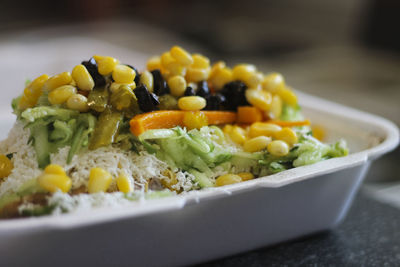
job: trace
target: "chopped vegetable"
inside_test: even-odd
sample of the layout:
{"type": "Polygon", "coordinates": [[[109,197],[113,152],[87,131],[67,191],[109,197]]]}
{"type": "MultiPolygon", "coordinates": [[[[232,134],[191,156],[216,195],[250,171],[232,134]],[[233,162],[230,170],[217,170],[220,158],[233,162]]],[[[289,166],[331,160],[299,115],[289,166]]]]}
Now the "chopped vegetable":
{"type": "Polygon", "coordinates": [[[240,123],[248,123],[250,124],[256,122],[262,121],[263,117],[261,110],[255,107],[249,106],[239,106],[238,109],[237,122],[240,123]]]}
{"type": "MultiPolygon", "coordinates": [[[[131,131],[135,136],[139,136],[139,135],[147,130],[152,129],[172,128],[176,126],[184,126],[183,122],[185,111],[171,110],[166,111],[156,111],[137,115],[130,121],[131,131]]],[[[202,111],[206,116],[208,120],[208,124],[214,125],[230,123],[236,121],[236,113],[232,112],[220,111],[202,111]]]]}

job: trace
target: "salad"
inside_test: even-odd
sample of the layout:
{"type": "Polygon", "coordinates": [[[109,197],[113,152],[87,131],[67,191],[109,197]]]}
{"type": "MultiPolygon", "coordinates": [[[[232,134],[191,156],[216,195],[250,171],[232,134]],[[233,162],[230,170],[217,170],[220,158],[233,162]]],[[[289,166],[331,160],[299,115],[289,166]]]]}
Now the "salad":
{"type": "Polygon", "coordinates": [[[342,139],[332,144],[321,143],[321,131],[313,133],[309,120],[303,117],[296,95],[279,73],[263,74],[252,64],[238,64],[231,68],[221,61],[211,64],[208,58],[199,54],[191,54],[179,46],[174,46],[170,50],[149,59],[145,70],[141,71],[113,57],[96,55],[73,68],[71,72],[64,72],[51,76],[44,74],[26,83],[23,93],[12,101],[12,107],[17,119],[6,140],[0,142],[0,217],[8,218],[57,214],[101,207],[111,207],[137,204],[138,200],[164,197],[201,189],[228,185],[266,176],[289,169],[348,154],[346,143],[342,139]]]}

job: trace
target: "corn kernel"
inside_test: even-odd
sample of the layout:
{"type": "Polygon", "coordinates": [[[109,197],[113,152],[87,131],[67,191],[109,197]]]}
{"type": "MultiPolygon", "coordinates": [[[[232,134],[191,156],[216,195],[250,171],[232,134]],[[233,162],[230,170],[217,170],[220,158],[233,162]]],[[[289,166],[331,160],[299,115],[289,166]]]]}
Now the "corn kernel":
{"type": "Polygon", "coordinates": [[[252,173],[248,172],[244,172],[236,174],[240,177],[241,177],[242,181],[246,181],[254,179],[254,175],[252,173]]]}
{"type": "Polygon", "coordinates": [[[98,65],[98,72],[102,75],[106,75],[110,74],[114,70],[115,66],[119,64],[119,61],[113,57],[105,56],[106,57],[102,57],[98,62],[96,61],[98,65]]]}
{"type": "Polygon", "coordinates": [[[185,91],[187,86],[186,81],[182,76],[177,76],[174,76],[168,79],[168,85],[170,89],[170,93],[174,96],[178,97],[183,95],[185,91]]]}
{"type": "Polygon", "coordinates": [[[244,81],[245,84],[250,88],[257,88],[260,84],[263,79],[264,78],[262,73],[258,72],[252,72],[245,76],[244,81]]]}
{"type": "Polygon", "coordinates": [[[132,180],[128,177],[126,173],[123,172],[122,171],[116,180],[117,186],[119,191],[124,192],[122,193],[127,193],[132,192],[134,188],[132,180]]]}
{"type": "Polygon", "coordinates": [[[147,62],[147,63],[146,67],[148,71],[152,71],[157,69],[161,69],[161,61],[160,57],[156,56],[154,56],[150,58],[147,62]]]}
{"type": "Polygon", "coordinates": [[[67,175],[66,174],[63,168],[63,167],[57,164],[49,164],[49,166],[48,164],[44,170],[45,173],[48,174],[67,175]]]}
{"type": "Polygon", "coordinates": [[[245,82],[248,76],[251,74],[255,73],[256,69],[254,65],[246,64],[239,64],[235,66],[232,71],[234,80],[239,80],[245,82]]]}
{"type": "Polygon", "coordinates": [[[270,73],[264,77],[264,79],[262,82],[262,86],[263,90],[268,91],[272,93],[277,93],[277,92],[285,87],[285,83],[284,79],[282,75],[278,73],[270,73]]]}
{"type": "Polygon", "coordinates": [[[206,115],[202,112],[201,111],[197,111],[195,112],[185,112],[183,120],[183,123],[186,128],[190,130],[193,129],[199,129],[204,126],[207,126],[208,124],[208,119],[206,115]]]}
{"type": "Polygon", "coordinates": [[[176,75],[185,76],[187,71],[186,68],[187,67],[182,66],[179,62],[175,61],[170,63],[169,64],[169,65],[163,68],[163,75],[167,75],[167,78],[171,77],[176,75]]]}
{"type": "Polygon", "coordinates": [[[233,126],[231,124],[227,124],[223,127],[223,131],[224,133],[229,135],[232,130],[233,130],[233,126]]]}
{"type": "Polygon", "coordinates": [[[125,85],[129,87],[133,90],[136,88],[136,84],[135,82],[129,83],[119,83],[113,82],[110,86],[110,91],[113,93],[119,90],[119,88],[123,85],[125,85]]]}
{"type": "Polygon", "coordinates": [[[279,126],[275,124],[270,123],[256,122],[257,123],[253,123],[250,127],[249,132],[250,137],[267,136],[275,138],[275,134],[281,130],[282,128],[279,126]]]}
{"type": "Polygon", "coordinates": [[[93,79],[88,71],[84,65],[80,64],[80,65],[75,66],[72,71],[72,75],[73,81],[75,81],[79,89],[87,91],[89,91],[93,89],[95,84],[93,79]]]}
{"type": "Polygon", "coordinates": [[[254,89],[247,89],[245,93],[245,96],[248,102],[252,105],[264,111],[268,111],[270,109],[270,105],[272,100],[272,96],[271,93],[265,91],[254,89]]]}
{"type": "Polygon", "coordinates": [[[43,91],[43,87],[45,83],[49,78],[49,76],[45,74],[40,76],[27,85],[21,98],[18,104],[19,108],[22,109],[30,108],[34,106],[37,102],[43,91]]]}
{"type": "Polygon", "coordinates": [[[246,132],[244,129],[238,126],[233,126],[232,130],[230,131],[229,136],[232,140],[233,141],[238,144],[243,144],[246,140],[247,139],[246,132]]]}
{"type": "Polygon", "coordinates": [[[297,105],[297,97],[294,93],[293,91],[286,87],[281,89],[276,93],[281,97],[282,101],[294,107],[298,106],[297,105]]]}
{"type": "Polygon", "coordinates": [[[233,174],[224,174],[226,175],[222,175],[217,178],[215,184],[217,187],[222,186],[238,183],[242,181],[242,179],[240,176],[233,174]]]}
{"type": "Polygon", "coordinates": [[[13,168],[13,164],[10,159],[6,156],[2,154],[0,156],[0,179],[9,176],[11,173],[13,168]]]}
{"type": "Polygon", "coordinates": [[[288,127],[283,127],[282,130],[276,133],[275,136],[276,139],[284,141],[291,146],[297,143],[298,142],[298,138],[296,134],[292,129],[288,127]]]}
{"type": "Polygon", "coordinates": [[[272,99],[268,116],[271,119],[279,119],[282,113],[282,101],[279,95],[274,95],[272,98],[272,99]]]}
{"type": "Polygon", "coordinates": [[[184,96],[186,97],[181,97],[178,101],[178,107],[182,110],[190,111],[194,111],[203,109],[206,105],[206,101],[203,97],[197,96],[184,96]]]}
{"type": "Polygon", "coordinates": [[[176,59],[174,59],[170,53],[171,52],[165,52],[161,55],[160,62],[161,62],[161,66],[164,68],[168,68],[169,65],[175,63],[177,63],[176,59]]]}
{"type": "Polygon", "coordinates": [[[112,181],[112,177],[110,173],[105,170],[101,168],[92,168],[90,171],[89,177],[88,188],[88,192],[91,193],[106,192],[110,185],[112,181]]]}
{"type": "Polygon", "coordinates": [[[214,77],[214,75],[220,71],[222,69],[226,68],[226,63],[222,61],[217,61],[219,62],[214,63],[212,66],[210,73],[210,79],[214,77]]]}
{"type": "Polygon", "coordinates": [[[178,46],[174,46],[170,49],[170,53],[172,57],[182,65],[185,66],[191,65],[193,63],[193,59],[191,55],[186,51],[182,48],[178,46]]]}
{"type": "Polygon", "coordinates": [[[76,94],[77,90],[76,88],[70,85],[63,85],[51,91],[48,95],[48,99],[50,103],[54,105],[61,104],[62,104],[68,100],[68,98],[75,94],[76,94]]]}
{"type": "Polygon", "coordinates": [[[97,64],[98,64],[101,59],[104,58],[103,56],[99,55],[94,55],[93,57],[95,60],[97,64]]]}
{"type": "Polygon", "coordinates": [[[50,91],[64,85],[69,85],[72,80],[71,74],[68,72],[64,72],[53,76],[46,81],[43,86],[44,89],[50,91]]]}
{"type": "Polygon", "coordinates": [[[268,144],[267,149],[270,154],[274,156],[284,156],[288,154],[289,152],[289,147],[287,143],[283,141],[279,140],[274,140],[268,144]]]}
{"type": "Polygon", "coordinates": [[[322,141],[323,141],[323,140],[325,136],[325,131],[323,127],[318,125],[314,125],[313,127],[312,125],[312,131],[313,137],[314,137],[319,140],[322,141]]]}
{"type": "Polygon", "coordinates": [[[193,64],[189,67],[194,68],[196,68],[205,69],[210,67],[210,60],[206,57],[202,55],[198,54],[193,54],[192,56],[193,60],[193,64]]]}
{"type": "Polygon", "coordinates": [[[213,74],[210,78],[210,82],[212,83],[213,87],[215,90],[219,90],[223,88],[224,85],[232,81],[233,81],[233,75],[231,69],[227,68],[223,68],[221,69],[215,70],[213,74]]]}
{"type": "Polygon", "coordinates": [[[125,65],[116,65],[113,70],[112,75],[113,78],[115,82],[120,83],[126,83],[128,84],[133,82],[135,78],[136,74],[134,70],[131,68],[125,65]]]}
{"type": "Polygon", "coordinates": [[[266,148],[269,143],[271,142],[271,138],[270,137],[262,136],[258,136],[244,142],[243,147],[244,151],[249,152],[255,152],[260,151],[266,148]]]}
{"type": "Polygon", "coordinates": [[[88,99],[84,96],[80,94],[74,94],[68,98],[66,104],[68,108],[73,110],[77,110],[81,112],[87,112],[89,109],[88,103],[88,99]]]}
{"type": "Polygon", "coordinates": [[[208,78],[210,73],[210,68],[203,69],[193,68],[187,68],[185,77],[188,82],[198,82],[209,79],[208,78]]]}
{"type": "Polygon", "coordinates": [[[153,92],[154,81],[153,76],[150,72],[146,70],[147,71],[143,71],[140,76],[140,83],[144,85],[145,85],[149,92],[153,92]]]}
{"type": "Polygon", "coordinates": [[[41,187],[50,192],[53,193],[59,190],[65,193],[69,191],[71,189],[72,183],[71,179],[68,176],[64,175],[48,173],[45,173],[38,177],[38,182],[41,187]]]}

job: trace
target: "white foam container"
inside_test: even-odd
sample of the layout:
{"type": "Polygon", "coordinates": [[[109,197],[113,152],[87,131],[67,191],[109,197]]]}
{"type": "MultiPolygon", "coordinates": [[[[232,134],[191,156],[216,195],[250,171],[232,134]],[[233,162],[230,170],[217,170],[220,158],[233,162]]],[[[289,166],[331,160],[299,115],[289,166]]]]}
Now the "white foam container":
{"type": "Polygon", "coordinates": [[[342,221],[352,202],[354,196],[370,165],[371,161],[394,149],[399,141],[399,131],[395,125],[385,119],[304,94],[298,93],[304,114],[315,123],[324,126],[328,131],[327,141],[337,140],[340,136],[346,139],[352,152],[348,157],[331,159],[311,165],[288,170],[274,175],[220,188],[190,193],[184,197],[179,196],[147,202],[139,207],[109,210],[99,210],[78,214],[69,214],[61,216],[0,221],[0,262],[2,266],[72,266],[76,264],[84,266],[170,266],[194,264],[270,245],[317,232],[334,228],[342,221]]]}

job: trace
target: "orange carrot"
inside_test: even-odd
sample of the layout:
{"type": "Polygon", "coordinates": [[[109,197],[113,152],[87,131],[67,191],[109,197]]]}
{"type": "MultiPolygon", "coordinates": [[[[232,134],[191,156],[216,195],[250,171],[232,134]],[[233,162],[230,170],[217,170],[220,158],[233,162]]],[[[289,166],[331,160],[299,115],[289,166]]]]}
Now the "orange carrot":
{"type": "MultiPolygon", "coordinates": [[[[155,111],[137,115],[131,119],[130,124],[130,129],[133,134],[137,136],[149,129],[156,129],[171,128],[177,126],[183,126],[183,122],[184,114],[188,111],[174,110],[162,110],[160,111],[155,111]]],[[[230,123],[235,122],[237,117],[235,112],[215,111],[202,111],[207,117],[209,125],[222,124],[230,123]]]]}
{"type": "Polygon", "coordinates": [[[263,115],[260,109],[257,108],[252,106],[241,106],[236,110],[238,111],[237,118],[237,122],[240,123],[244,123],[253,124],[251,123],[262,121],[263,117],[263,115]]]}
{"type": "Polygon", "coordinates": [[[307,118],[306,120],[300,121],[291,121],[273,120],[268,120],[264,122],[275,124],[278,125],[282,127],[287,127],[302,126],[306,126],[310,125],[310,122],[307,118]]]}

